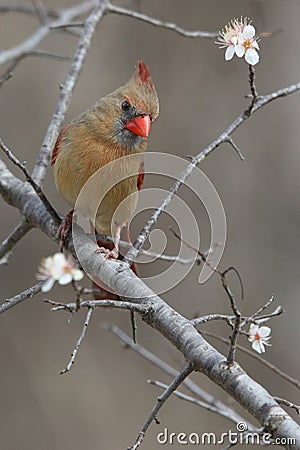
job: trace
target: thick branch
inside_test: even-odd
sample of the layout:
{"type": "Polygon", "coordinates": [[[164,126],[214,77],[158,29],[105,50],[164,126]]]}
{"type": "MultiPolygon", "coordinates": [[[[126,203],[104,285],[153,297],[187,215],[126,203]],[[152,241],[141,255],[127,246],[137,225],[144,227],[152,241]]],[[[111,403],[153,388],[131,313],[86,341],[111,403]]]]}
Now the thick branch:
{"type": "MultiPolygon", "coordinates": [[[[126,268],[120,269],[120,265],[115,261],[110,261],[106,264],[102,264],[102,256],[97,253],[97,247],[80,232],[74,236],[75,245],[80,251],[79,258],[87,271],[105,281],[110,288],[129,301],[136,302],[138,296],[141,303],[147,307],[148,312],[142,316],[144,321],[163,335],[184,355],[185,359],[191,362],[197,371],[202,372],[234,398],[264,426],[277,437],[286,437],[291,436],[300,438],[300,428],[284,410],[280,408],[271,395],[261,386],[249,377],[236,362],[229,370],[226,364],[226,358],[204,340],[187,319],[180,315],[156,295],[126,268]]],[[[295,449],[298,447],[291,445],[285,447],[295,449]]]]}
{"type": "Polygon", "coordinates": [[[3,161],[0,158],[0,194],[7,203],[17,208],[31,227],[36,227],[40,229],[53,240],[57,240],[56,237],[58,226],[56,222],[54,222],[35,192],[27,182],[22,182],[9,171],[3,161]]]}
{"type": "MultiPolygon", "coordinates": [[[[194,369],[201,372],[235,399],[269,431],[276,437],[284,438],[293,437],[300,443],[300,428],[265,389],[249,377],[237,363],[229,369],[226,365],[226,358],[206,341],[190,322],[167,304],[130,271],[126,265],[116,261],[104,261],[96,245],[80,231],[73,236],[78,252],[78,256],[85,270],[93,276],[102,280],[110,288],[128,302],[139,302],[148,312],[141,315],[145,322],[158,331],[181,352],[194,369]]],[[[221,135],[195,157],[173,186],[166,198],[147,223],[135,245],[136,253],[146,240],[151,228],[175,194],[196,166],[221,144],[228,141],[237,128],[259,109],[276,99],[292,94],[300,89],[300,82],[257,99],[251,110],[247,109],[237,117],[221,135]]],[[[38,227],[54,240],[57,227],[30,186],[21,182],[9,172],[4,164],[0,160],[0,193],[8,203],[18,208],[30,224],[38,227]]],[[[73,88],[79,72],[75,71],[70,76],[72,88],[66,94],[62,88],[62,106],[58,108],[58,116],[53,118],[51,129],[47,134],[47,144],[41,154],[34,174],[36,182],[42,179],[44,173],[43,166],[49,161],[50,141],[54,144],[58,127],[61,123],[73,88]]],[[[78,49],[79,67],[81,67],[94,30],[105,9],[105,1],[99,1],[93,13],[88,19],[78,49]]],[[[15,48],[10,54],[6,62],[18,57],[18,53],[15,48]]],[[[45,30],[35,37],[36,42],[49,32],[45,30]]],[[[286,444],[286,448],[297,449],[298,445],[286,444]]],[[[87,7],[96,3],[88,1],[81,4],[87,7]]],[[[2,52],[0,60],[7,57],[7,52],[2,52]]],[[[74,255],[74,248],[68,243],[68,248],[74,255]]],[[[28,47],[28,40],[21,45],[28,47]]],[[[18,51],[24,51],[20,46],[18,51]]],[[[74,59],[73,66],[77,67],[74,59]]]]}
{"type": "MultiPolygon", "coordinates": [[[[84,269],[94,277],[103,280],[107,286],[127,301],[140,304],[146,308],[147,313],[142,315],[143,320],[149,325],[157,330],[177,348],[196,370],[203,373],[235,399],[276,437],[295,437],[300,443],[300,428],[265,389],[249,377],[237,363],[230,369],[226,368],[226,358],[208,343],[188,320],[179,314],[145,285],[141,279],[137,278],[127,266],[117,261],[104,261],[103,255],[99,253],[97,245],[79,229],[73,236],[75,246],[78,250],[78,257],[84,269]]],[[[54,240],[57,227],[51,220],[32,188],[21,182],[9,172],[4,163],[0,160],[0,192],[7,202],[19,208],[28,221],[39,228],[54,240]]],[[[295,450],[298,446],[286,444],[286,448],[295,450]]],[[[74,248],[68,243],[68,248],[74,255],[74,248]]]]}

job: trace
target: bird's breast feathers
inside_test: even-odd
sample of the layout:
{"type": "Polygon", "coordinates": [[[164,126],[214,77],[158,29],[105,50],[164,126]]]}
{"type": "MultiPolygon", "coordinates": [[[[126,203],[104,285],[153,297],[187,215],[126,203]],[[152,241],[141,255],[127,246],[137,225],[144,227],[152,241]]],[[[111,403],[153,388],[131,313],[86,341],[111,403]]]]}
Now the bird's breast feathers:
{"type": "Polygon", "coordinates": [[[138,154],[122,157],[122,151],[118,148],[106,146],[88,136],[72,139],[68,135],[71,130],[67,128],[65,137],[60,140],[59,150],[56,155],[54,168],[55,180],[57,188],[61,195],[70,205],[75,206],[90,218],[94,217],[97,210],[98,224],[103,219],[104,223],[111,220],[118,206],[123,202],[118,214],[118,221],[123,224],[129,221],[136,207],[137,199],[136,194],[138,176],[142,160],[142,155],[138,154]]]}

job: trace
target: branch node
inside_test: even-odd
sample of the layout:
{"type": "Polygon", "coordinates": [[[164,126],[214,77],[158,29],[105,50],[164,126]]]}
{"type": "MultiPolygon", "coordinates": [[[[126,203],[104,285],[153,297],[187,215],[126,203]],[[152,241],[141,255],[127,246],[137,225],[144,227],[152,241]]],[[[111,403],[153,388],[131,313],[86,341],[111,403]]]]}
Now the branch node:
{"type": "Polygon", "coordinates": [[[242,161],[246,160],[245,159],[239,148],[237,146],[233,140],[230,136],[224,141],[230,144],[237,154],[241,160],[242,161]]]}

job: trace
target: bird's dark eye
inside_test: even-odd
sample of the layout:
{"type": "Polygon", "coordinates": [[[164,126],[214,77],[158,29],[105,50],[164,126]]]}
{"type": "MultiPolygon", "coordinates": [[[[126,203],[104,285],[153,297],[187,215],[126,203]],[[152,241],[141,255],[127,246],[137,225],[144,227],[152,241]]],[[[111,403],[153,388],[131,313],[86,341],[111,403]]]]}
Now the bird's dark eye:
{"type": "Polygon", "coordinates": [[[124,111],[128,111],[130,109],[131,105],[127,100],[124,100],[121,105],[122,110],[124,111]]]}

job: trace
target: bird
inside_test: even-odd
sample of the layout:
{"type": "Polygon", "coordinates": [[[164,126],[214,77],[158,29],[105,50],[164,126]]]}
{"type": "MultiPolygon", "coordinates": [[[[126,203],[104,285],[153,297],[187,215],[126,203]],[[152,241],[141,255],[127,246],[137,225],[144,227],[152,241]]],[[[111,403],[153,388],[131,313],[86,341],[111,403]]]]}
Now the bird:
{"type": "Polygon", "coordinates": [[[149,134],[152,125],[159,115],[159,102],[157,92],[152,80],[149,70],[144,61],[139,61],[131,78],[127,83],[102,98],[89,108],[63,127],[59,134],[52,153],[51,163],[54,167],[54,177],[57,191],[72,208],[62,221],[57,234],[63,248],[71,228],[73,211],[79,195],[86,184],[98,171],[102,172],[113,163],[114,177],[119,181],[107,191],[107,183],[99,176],[96,182],[93,193],[88,200],[92,202],[92,207],[81,201],[82,212],[91,219],[96,233],[113,237],[113,245],[101,245],[98,249],[106,254],[105,258],[118,258],[121,230],[125,227],[129,240],[129,225],[137,204],[137,193],[141,188],[144,180],[143,163],[142,155],[146,149],[149,134]],[[105,194],[95,215],[93,210],[95,203],[98,207],[97,197],[102,195],[105,194]],[[129,167],[124,157],[133,156],[133,167],[129,167]],[[94,204],[91,197],[95,197],[94,204]]]}

